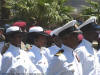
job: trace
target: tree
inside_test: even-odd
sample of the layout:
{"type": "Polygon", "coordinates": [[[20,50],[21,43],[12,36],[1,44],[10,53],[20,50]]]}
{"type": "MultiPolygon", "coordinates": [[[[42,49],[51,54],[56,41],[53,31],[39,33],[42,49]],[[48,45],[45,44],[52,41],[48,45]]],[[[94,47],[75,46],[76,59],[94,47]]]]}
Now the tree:
{"type": "Polygon", "coordinates": [[[0,19],[1,25],[5,24],[9,18],[10,12],[11,11],[7,8],[6,7],[6,1],[4,0],[0,0],[0,19]]]}
{"type": "Polygon", "coordinates": [[[54,25],[59,25],[72,19],[68,13],[72,11],[74,9],[70,6],[65,6],[64,3],[66,0],[6,0],[7,2],[7,6],[11,9],[11,13],[13,17],[14,15],[14,20],[13,18],[14,21],[19,20],[23,20],[27,22],[32,23],[35,21],[37,25],[46,26],[51,25],[49,26],[54,25]]]}
{"type": "Polygon", "coordinates": [[[98,17],[98,21],[100,24],[100,1],[96,1],[88,0],[87,1],[89,4],[89,6],[84,6],[83,9],[82,13],[83,15],[96,16],[98,17]]]}

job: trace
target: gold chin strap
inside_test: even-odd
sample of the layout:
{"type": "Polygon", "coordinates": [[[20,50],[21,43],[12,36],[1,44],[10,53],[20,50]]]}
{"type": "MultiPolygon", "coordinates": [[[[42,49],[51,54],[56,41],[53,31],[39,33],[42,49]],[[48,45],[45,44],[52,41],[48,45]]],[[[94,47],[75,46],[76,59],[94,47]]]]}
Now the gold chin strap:
{"type": "Polygon", "coordinates": [[[76,24],[74,25],[77,30],[79,26],[76,24]]]}
{"type": "Polygon", "coordinates": [[[97,41],[93,41],[92,43],[93,49],[94,47],[97,51],[98,49],[99,43],[97,41]]]}
{"type": "Polygon", "coordinates": [[[73,32],[79,33],[83,33],[82,32],[79,28],[79,26],[80,25],[76,24],[74,26],[76,29],[77,30],[73,32]]]}

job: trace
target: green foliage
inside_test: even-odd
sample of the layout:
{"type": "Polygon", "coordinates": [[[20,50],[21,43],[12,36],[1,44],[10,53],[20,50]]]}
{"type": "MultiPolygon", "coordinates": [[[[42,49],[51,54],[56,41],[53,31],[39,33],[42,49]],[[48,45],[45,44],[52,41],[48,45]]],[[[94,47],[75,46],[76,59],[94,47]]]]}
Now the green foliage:
{"type": "Polygon", "coordinates": [[[32,23],[34,20],[36,21],[38,25],[44,25],[42,26],[49,25],[54,25],[63,23],[63,21],[68,21],[72,19],[69,15],[68,13],[72,12],[73,8],[70,6],[66,6],[65,7],[64,2],[66,2],[66,0],[5,0],[7,1],[7,5],[6,6],[11,9],[11,13],[12,15],[10,16],[14,16],[14,19],[12,20],[16,20],[15,21],[19,19],[21,20],[25,20],[24,21],[32,23]]]}
{"type": "Polygon", "coordinates": [[[87,1],[89,4],[89,6],[84,6],[83,9],[82,14],[84,15],[97,16],[98,18],[98,22],[100,22],[100,2],[93,1],[91,0],[87,0],[87,1]]]}

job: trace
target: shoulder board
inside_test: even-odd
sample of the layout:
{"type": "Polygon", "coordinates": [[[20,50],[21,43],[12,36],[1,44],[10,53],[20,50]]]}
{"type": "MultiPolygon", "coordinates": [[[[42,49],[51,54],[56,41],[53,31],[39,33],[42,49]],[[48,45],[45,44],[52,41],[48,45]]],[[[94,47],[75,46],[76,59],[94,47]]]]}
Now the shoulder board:
{"type": "Polygon", "coordinates": [[[65,50],[60,50],[53,56],[60,56],[64,51],[65,50]]]}
{"type": "Polygon", "coordinates": [[[92,47],[96,49],[94,50],[98,50],[99,43],[97,41],[93,41],[92,43],[92,47]]]}
{"type": "Polygon", "coordinates": [[[2,49],[1,54],[3,55],[8,49],[10,44],[9,43],[5,43],[5,44],[2,49]]]}
{"type": "Polygon", "coordinates": [[[0,42],[4,41],[5,40],[5,36],[3,35],[4,34],[0,35],[0,42]]]}

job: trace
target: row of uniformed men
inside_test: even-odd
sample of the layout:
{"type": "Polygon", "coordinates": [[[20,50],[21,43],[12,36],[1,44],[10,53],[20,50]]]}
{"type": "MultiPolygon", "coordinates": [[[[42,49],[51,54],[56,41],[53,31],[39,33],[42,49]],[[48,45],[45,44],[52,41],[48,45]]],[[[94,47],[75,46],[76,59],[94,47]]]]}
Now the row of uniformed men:
{"type": "MultiPolygon", "coordinates": [[[[77,21],[75,20],[73,20],[69,22],[66,24],[65,25],[53,30],[50,34],[50,35],[44,32],[43,28],[39,26],[35,26],[30,28],[28,33],[27,34],[29,43],[32,44],[32,48],[29,51],[25,52],[25,51],[20,49],[21,41],[22,41],[22,37],[24,37],[24,32],[21,32],[21,29],[17,26],[12,26],[7,29],[6,32],[7,41],[9,42],[9,47],[4,54],[0,56],[0,75],[32,75],[37,74],[44,75],[42,74],[51,75],[100,75],[100,57],[99,44],[97,43],[98,39],[98,34],[100,27],[99,25],[94,24],[96,20],[96,17],[92,16],[94,17],[91,17],[82,24],[83,25],[77,26],[77,21]],[[46,48],[47,38],[51,39],[50,36],[51,35],[54,41],[55,45],[54,45],[50,47],[46,48]],[[92,44],[93,41],[93,46],[92,44]],[[83,30],[83,34],[82,32],[83,30]],[[83,36],[84,34],[84,38],[83,36]]],[[[3,45],[4,42],[1,42],[0,45],[1,52],[3,45]]]]}

